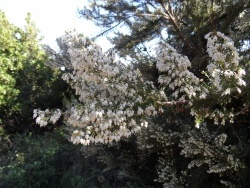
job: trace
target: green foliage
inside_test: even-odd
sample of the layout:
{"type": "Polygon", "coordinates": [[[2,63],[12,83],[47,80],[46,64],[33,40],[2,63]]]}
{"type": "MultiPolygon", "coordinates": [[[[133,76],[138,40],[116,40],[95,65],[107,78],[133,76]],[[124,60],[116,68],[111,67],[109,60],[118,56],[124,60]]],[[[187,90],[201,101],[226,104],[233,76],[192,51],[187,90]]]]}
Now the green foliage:
{"type": "Polygon", "coordinates": [[[36,108],[43,108],[47,107],[54,108],[58,108],[62,107],[62,100],[64,92],[67,90],[67,85],[60,79],[61,73],[59,70],[53,69],[45,65],[45,64],[49,59],[39,43],[38,32],[28,13],[26,20],[26,25],[22,28],[17,27],[9,23],[3,12],[0,12],[0,72],[1,70],[0,79],[0,118],[2,122],[1,124],[11,132],[19,130],[20,132],[26,125],[24,124],[32,124],[32,111],[36,108]]]}
{"type": "MultiPolygon", "coordinates": [[[[4,153],[5,156],[1,155],[0,160],[0,187],[81,187],[88,186],[93,187],[98,184],[97,177],[97,171],[92,171],[92,174],[89,173],[90,169],[96,164],[93,164],[94,159],[86,159],[79,150],[80,148],[71,144],[65,137],[64,133],[60,130],[56,130],[56,131],[39,136],[30,135],[16,135],[11,138],[12,146],[10,147],[8,152],[4,153]]],[[[1,153],[5,152],[1,149],[1,153]]]]}
{"type": "Polygon", "coordinates": [[[15,80],[14,75],[17,71],[22,66],[20,61],[21,61],[26,58],[24,57],[26,53],[21,53],[20,48],[22,48],[21,44],[16,37],[17,36],[21,36],[19,32],[18,28],[17,28],[9,23],[5,16],[3,12],[0,12],[0,22],[1,26],[0,31],[0,71],[1,71],[0,78],[1,82],[0,91],[0,106],[5,105],[18,95],[19,91],[18,90],[14,88],[15,84],[15,80]],[[20,58],[15,58],[18,57],[20,58]]]}

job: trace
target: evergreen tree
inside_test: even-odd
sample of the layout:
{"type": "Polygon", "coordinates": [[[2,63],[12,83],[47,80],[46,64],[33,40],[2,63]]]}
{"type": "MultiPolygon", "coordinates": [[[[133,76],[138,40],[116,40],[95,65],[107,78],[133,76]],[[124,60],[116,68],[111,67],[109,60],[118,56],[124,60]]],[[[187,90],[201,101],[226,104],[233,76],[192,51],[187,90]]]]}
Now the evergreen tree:
{"type": "MultiPolygon", "coordinates": [[[[168,43],[184,55],[186,55],[192,62],[193,71],[200,76],[200,71],[204,69],[207,65],[206,46],[206,41],[203,36],[212,31],[219,31],[228,35],[233,39],[237,48],[242,50],[244,45],[249,43],[249,12],[250,4],[248,0],[192,0],[188,1],[178,0],[136,0],[138,1],[123,0],[119,1],[115,0],[110,0],[104,1],[100,0],[90,1],[90,7],[79,11],[83,17],[92,21],[104,30],[100,36],[113,31],[110,41],[121,55],[129,55],[135,57],[143,57],[148,60],[150,60],[147,47],[145,47],[145,43],[151,41],[156,40],[164,43],[168,43]],[[167,35],[162,36],[163,33],[167,33],[167,35]]],[[[248,53],[249,49],[244,48],[244,53],[248,53]]]]}
{"type": "MultiPolygon", "coordinates": [[[[156,37],[159,37],[162,30],[166,29],[168,34],[167,40],[172,41],[175,48],[185,45],[189,48],[200,47],[204,42],[203,36],[213,30],[220,31],[229,34],[239,31],[244,35],[239,35],[241,39],[247,39],[247,34],[246,34],[248,27],[247,20],[248,16],[249,2],[245,0],[234,1],[224,0],[209,0],[205,1],[195,0],[188,1],[176,0],[136,0],[138,1],[123,0],[119,1],[113,0],[101,1],[103,0],[96,0],[94,1],[90,1],[90,7],[79,11],[82,16],[92,21],[97,25],[105,29],[102,34],[104,34],[115,29],[117,37],[119,37],[125,44],[128,39],[127,45],[122,45],[120,48],[133,47],[142,42],[150,40],[156,37]],[[124,26],[129,30],[129,34],[123,35],[118,35],[117,30],[124,30],[119,26],[124,26]],[[246,24],[238,25],[239,21],[242,21],[246,24]],[[138,42],[134,41],[129,43],[133,39],[138,40],[138,42]],[[190,39],[196,39],[196,41],[190,39]],[[198,40],[200,43],[197,44],[198,40]]],[[[196,52],[201,49],[195,48],[196,52]]],[[[116,48],[120,49],[117,43],[116,48]]]]}

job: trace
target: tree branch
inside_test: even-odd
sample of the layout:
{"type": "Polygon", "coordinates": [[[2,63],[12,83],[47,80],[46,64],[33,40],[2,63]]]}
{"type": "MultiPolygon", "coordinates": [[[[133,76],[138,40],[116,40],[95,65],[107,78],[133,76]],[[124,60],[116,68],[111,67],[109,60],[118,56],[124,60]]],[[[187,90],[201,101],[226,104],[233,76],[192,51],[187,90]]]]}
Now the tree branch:
{"type": "Polygon", "coordinates": [[[165,102],[157,101],[156,103],[163,106],[171,106],[181,104],[185,104],[189,102],[190,101],[186,100],[184,101],[177,101],[165,102]]]}
{"type": "Polygon", "coordinates": [[[95,38],[97,38],[103,35],[116,27],[121,24],[121,21],[119,22],[115,25],[108,29],[97,35],[95,38]]]}
{"type": "Polygon", "coordinates": [[[250,103],[248,103],[241,111],[236,114],[236,115],[245,114],[249,109],[249,107],[250,103]]]}
{"type": "MultiPolygon", "coordinates": [[[[181,31],[181,30],[178,25],[175,19],[169,10],[167,9],[162,1],[163,0],[158,0],[158,1],[162,7],[164,11],[163,13],[162,11],[163,16],[170,21],[173,26],[179,37],[189,49],[194,50],[194,48],[186,39],[181,31]]],[[[168,7],[171,11],[172,10],[171,7],[170,3],[169,3],[168,7]]]]}

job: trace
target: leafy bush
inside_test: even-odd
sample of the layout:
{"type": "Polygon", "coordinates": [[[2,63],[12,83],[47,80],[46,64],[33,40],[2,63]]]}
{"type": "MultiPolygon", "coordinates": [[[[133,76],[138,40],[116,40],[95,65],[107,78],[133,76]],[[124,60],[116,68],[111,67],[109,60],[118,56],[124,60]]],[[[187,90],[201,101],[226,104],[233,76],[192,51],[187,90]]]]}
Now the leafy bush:
{"type": "Polygon", "coordinates": [[[1,27],[0,32],[0,81],[0,122],[9,132],[24,131],[27,129],[33,129],[32,126],[26,127],[33,124],[32,117],[33,108],[40,108],[45,109],[48,105],[52,108],[58,108],[62,107],[62,101],[64,93],[67,91],[67,86],[60,78],[62,73],[57,69],[53,69],[45,65],[45,64],[49,59],[39,43],[38,32],[31,19],[29,14],[26,19],[26,24],[24,28],[17,27],[9,23],[3,12],[0,12],[0,23],[1,27]]]}
{"type": "Polygon", "coordinates": [[[66,138],[63,132],[59,129],[50,133],[46,133],[43,135],[21,135],[17,134],[10,138],[12,145],[7,152],[1,148],[1,153],[0,162],[0,187],[73,187],[93,187],[99,185],[98,178],[98,169],[94,158],[85,158],[80,150],[79,146],[72,145],[66,138]],[[96,166],[96,170],[92,169],[96,166]]]}

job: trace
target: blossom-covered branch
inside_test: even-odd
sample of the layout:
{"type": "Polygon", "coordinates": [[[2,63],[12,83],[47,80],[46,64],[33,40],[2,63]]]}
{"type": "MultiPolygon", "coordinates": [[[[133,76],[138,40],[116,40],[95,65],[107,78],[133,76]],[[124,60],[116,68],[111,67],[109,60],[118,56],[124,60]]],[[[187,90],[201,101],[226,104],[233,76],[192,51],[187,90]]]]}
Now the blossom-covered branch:
{"type": "MultiPolygon", "coordinates": [[[[100,47],[86,40],[77,34],[66,34],[63,41],[68,44],[70,57],[72,62],[73,72],[64,74],[62,78],[74,89],[79,101],[73,105],[64,113],[66,122],[73,130],[71,142],[86,145],[93,143],[110,143],[114,141],[118,141],[123,137],[128,137],[132,134],[139,132],[141,128],[148,126],[148,121],[154,116],[163,111],[162,107],[181,104],[188,104],[192,115],[200,122],[205,118],[213,119],[216,125],[220,122],[224,125],[226,120],[233,121],[233,118],[236,113],[233,109],[227,109],[225,105],[230,104],[232,95],[241,94],[241,87],[246,85],[243,76],[245,73],[244,69],[239,68],[240,57],[231,39],[219,32],[206,34],[207,44],[207,51],[210,58],[205,75],[208,81],[205,82],[197,77],[189,70],[191,63],[187,57],[180,54],[172,47],[168,44],[162,44],[155,50],[158,55],[156,67],[161,74],[158,80],[160,84],[160,89],[156,89],[152,82],[144,80],[140,72],[131,65],[125,65],[116,60],[114,52],[103,53],[100,47]],[[214,100],[221,108],[215,108],[210,103],[211,96],[218,96],[214,100]]],[[[44,126],[49,122],[54,123],[61,116],[61,111],[56,111],[53,113],[48,110],[44,111],[35,110],[33,115],[39,125],[44,126]]]]}
{"type": "MultiPolygon", "coordinates": [[[[101,48],[93,43],[92,45],[75,48],[72,44],[69,51],[73,68],[75,70],[71,73],[65,73],[62,78],[71,85],[79,99],[79,103],[71,107],[65,114],[68,114],[66,123],[75,129],[70,140],[74,143],[80,143],[87,146],[90,143],[109,143],[120,140],[123,137],[129,137],[131,134],[136,133],[143,127],[147,127],[148,123],[147,119],[151,116],[155,116],[158,112],[154,104],[154,103],[159,97],[154,87],[152,82],[145,81],[138,70],[134,70],[132,66],[126,66],[115,60],[115,55],[112,53],[103,53],[101,48]]],[[[71,42],[75,40],[80,40],[76,36],[66,35],[65,40],[71,42]]],[[[44,121],[36,121],[41,125],[45,125],[44,121]]]]}

